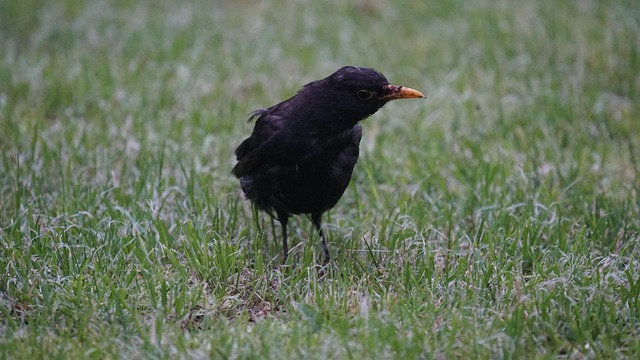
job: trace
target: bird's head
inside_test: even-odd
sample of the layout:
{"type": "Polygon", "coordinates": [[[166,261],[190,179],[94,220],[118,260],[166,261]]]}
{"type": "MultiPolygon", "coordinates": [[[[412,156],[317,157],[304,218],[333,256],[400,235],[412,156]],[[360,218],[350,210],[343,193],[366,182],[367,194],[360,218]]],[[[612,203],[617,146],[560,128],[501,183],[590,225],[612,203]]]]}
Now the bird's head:
{"type": "Polygon", "coordinates": [[[424,98],[424,95],[420,92],[411,88],[397,85],[390,85],[385,76],[376,70],[369,68],[350,66],[346,66],[341,68],[324,80],[328,87],[327,91],[333,95],[330,99],[333,112],[346,120],[357,122],[373,114],[388,102],[393,100],[407,98],[424,98]]]}

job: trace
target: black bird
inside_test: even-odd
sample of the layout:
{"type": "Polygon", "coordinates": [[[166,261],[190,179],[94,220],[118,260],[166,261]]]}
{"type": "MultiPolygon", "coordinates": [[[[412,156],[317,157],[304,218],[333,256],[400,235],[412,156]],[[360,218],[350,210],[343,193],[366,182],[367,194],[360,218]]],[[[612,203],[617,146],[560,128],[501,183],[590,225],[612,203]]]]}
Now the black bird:
{"type": "Polygon", "coordinates": [[[324,79],[308,83],[292,97],[274,106],[253,112],[248,120],[256,119],[256,123],[251,136],[242,142],[235,152],[238,162],[231,172],[240,180],[241,187],[246,197],[261,209],[272,215],[274,211],[282,227],[284,263],[288,258],[287,223],[291,214],[309,214],[314,225],[318,229],[325,255],[325,264],[329,262],[330,255],[321,226],[322,214],[336,205],[346,189],[359,155],[359,145],[362,135],[362,128],[357,123],[373,114],[391,100],[406,98],[424,98],[423,93],[404,86],[390,85],[384,75],[373,69],[346,65],[324,79]]]}

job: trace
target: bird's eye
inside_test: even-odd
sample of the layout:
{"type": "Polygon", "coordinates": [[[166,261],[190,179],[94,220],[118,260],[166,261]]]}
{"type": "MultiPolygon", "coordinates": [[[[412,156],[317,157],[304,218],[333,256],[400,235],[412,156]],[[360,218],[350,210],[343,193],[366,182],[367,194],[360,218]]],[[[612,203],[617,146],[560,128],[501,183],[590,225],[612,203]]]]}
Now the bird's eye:
{"type": "Polygon", "coordinates": [[[371,91],[363,90],[359,90],[357,93],[358,98],[362,100],[369,100],[373,97],[373,93],[371,91]]]}

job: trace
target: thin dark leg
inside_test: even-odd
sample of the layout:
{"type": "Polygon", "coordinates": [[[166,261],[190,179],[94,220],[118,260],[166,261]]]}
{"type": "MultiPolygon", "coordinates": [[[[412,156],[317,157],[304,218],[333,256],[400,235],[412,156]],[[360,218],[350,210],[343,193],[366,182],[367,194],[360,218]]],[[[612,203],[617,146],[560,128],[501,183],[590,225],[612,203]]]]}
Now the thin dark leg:
{"type": "Polygon", "coordinates": [[[331,259],[329,250],[326,241],[326,239],[321,226],[321,221],[322,213],[314,213],[311,217],[313,223],[317,229],[321,238],[324,251],[325,255],[325,265],[329,263],[330,259],[331,259]]]}
{"type": "Polygon", "coordinates": [[[288,247],[287,236],[287,224],[289,215],[285,213],[278,213],[278,219],[280,223],[282,228],[283,244],[283,249],[284,253],[283,260],[283,264],[285,264],[287,260],[289,251],[288,247]]]}

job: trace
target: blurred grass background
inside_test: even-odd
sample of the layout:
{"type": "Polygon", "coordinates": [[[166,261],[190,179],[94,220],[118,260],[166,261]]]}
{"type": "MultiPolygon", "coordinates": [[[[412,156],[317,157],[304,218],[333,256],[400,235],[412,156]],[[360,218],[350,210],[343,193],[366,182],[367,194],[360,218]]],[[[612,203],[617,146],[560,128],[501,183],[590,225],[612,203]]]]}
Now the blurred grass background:
{"type": "Polygon", "coordinates": [[[158,2],[68,0],[54,1],[0,1],[0,340],[0,350],[5,358],[250,358],[498,358],[635,358],[640,353],[639,170],[640,119],[640,4],[636,1],[376,1],[220,1],[158,2]],[[289,97],[305,83],[324,77],[346,64],[375,67],[392,82],[423,90],[428,100],[392,103],[363,123],[362,155],[349,190],[325,221],[334,260],[328,277],[317,280],[319,242],[308,220],[300,216],[291,223],[295,245],[292,269],[280,270],[279,229],[244,202],[231,172],[234,148],[252,131],[246,114],[289,97]]]}

